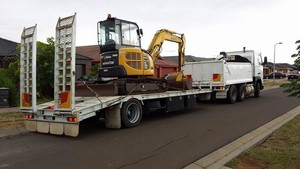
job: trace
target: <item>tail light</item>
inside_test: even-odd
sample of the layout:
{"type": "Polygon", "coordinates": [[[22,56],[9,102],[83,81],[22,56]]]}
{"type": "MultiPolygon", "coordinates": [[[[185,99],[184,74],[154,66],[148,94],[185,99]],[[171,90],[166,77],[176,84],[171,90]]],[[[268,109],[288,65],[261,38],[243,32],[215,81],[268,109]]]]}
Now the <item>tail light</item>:
{"type": "Polygon", "coordinates": [[[187,74],[186,76],[185,74],[186,79],[192,79],[192,75],[191,74],[187,74]]]}
{"type": "Polygon", "coordinates": [[[222,90],[226,89],[223,87],[225,86],[218,86],[216,87],[215,88],[215,89],[222,90]]]}
{"type": "Polygon", "coordinates": [[[77,122],[77,117],[68,117],[66,118],[68,122],[77,122]]]}
{"type": "Polygon", "coordinates": [[[26,114],[25,117],[27,119],[34,119],[34,115],[32,114],[26,114]]]}

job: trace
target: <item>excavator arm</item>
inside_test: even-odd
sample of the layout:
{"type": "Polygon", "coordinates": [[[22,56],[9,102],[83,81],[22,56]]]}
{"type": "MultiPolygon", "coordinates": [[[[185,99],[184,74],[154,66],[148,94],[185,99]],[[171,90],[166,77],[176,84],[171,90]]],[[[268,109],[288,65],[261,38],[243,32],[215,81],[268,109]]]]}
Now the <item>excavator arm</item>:
{"type": "Polygon", "coordinates": [[[166,29],[162,29],[158,31],[157,31],[152,40],[148,48],[148,51],[151,55],[154,61],[154,63],[157,59],[164,41],[168,41],[176,43],[178,43],[178,68],[180,72],[183,65],[184,65],[185,47],[185,38],[184,34],[182,34],[172,31],[166,29]]]}

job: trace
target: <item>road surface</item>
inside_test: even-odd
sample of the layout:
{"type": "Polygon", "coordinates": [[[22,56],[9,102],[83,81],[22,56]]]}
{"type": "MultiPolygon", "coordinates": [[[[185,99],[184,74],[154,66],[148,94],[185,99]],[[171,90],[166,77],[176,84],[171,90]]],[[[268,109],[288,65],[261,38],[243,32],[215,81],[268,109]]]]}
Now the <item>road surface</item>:
{"type": "Polygon", "coordinates": [[[168,113],[153,113],[145,115],[139,127],[128,129],[115,130],[104,128],[104,123],[100,121],[99,123],[92,125],[82,125],[80,129],[80,136],[75,138],[34,133],[28,133],[26,135],[0,139],[0,169],[12,168],[41,169],[79,168],[86,169],[116,168],[129,169],[144,169],[151,168],[156,169],[160,168],[167,169],[182,168],[202,157],[240,137],[277,117],[294,108],[300,105],[299,99],[294,98],[290,98],[279,88],[263,91],[259,99],[251,97],[242,102],[231,105],[222,102],[212,103],[200,103],[196,107],[180,111],[168,113]]]}

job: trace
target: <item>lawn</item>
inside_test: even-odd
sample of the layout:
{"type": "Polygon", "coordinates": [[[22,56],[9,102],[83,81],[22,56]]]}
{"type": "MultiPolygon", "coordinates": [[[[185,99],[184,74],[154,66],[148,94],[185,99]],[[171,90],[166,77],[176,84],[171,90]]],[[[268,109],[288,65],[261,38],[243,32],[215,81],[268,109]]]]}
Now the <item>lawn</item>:
{"type": "Polygon", "coordinates": [[[283,84],[288,83],[290,82],[286,79],[275,79],[274,84],[272,79],[264,79],[264,85],[266,89],[274,87],[277,87],[283,84]]]}
{"type": "MultiPolygon", "coordinates": [[[[22,113],[18,112],[12,112],[8,113],[9,112],[5,113],[0,113],[0,130],[4,130],[13,128],[20,127],[24,126],[24,115],[22,113]]],[[[42,98],[38,98],[37,103],[37,104],[41,104],[47,102],[54,99],[42,98]]]]}
{"type": "Polygon", "coordinates": [[[22,113],[18,112],[14,112],[10,113],[0,113],[0,130],[10,129],[13,128],[20,127],[24,126],[24,117],[22,113]]]}
{"type": "Polygon", "coordinates": [[[269,137],[263,142],[255,147],[243,153],[239,156],[225,165],[234,169],[300,169],[300,115],[291,121],[284,125],[279,129],[277,130],[269,137]]]}

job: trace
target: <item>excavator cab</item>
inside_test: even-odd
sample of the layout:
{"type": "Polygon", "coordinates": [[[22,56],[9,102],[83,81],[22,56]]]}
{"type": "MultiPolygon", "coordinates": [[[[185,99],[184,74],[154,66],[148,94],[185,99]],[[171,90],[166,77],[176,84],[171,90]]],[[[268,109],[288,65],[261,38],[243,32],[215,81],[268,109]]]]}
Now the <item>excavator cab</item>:
{"type": "Polygon", "coordinates": [[[103,21],[98,22],[98,43],[100,47],[101,57],[101,67],[99,70],[99,77],[121,77],[152,76],[154,73],[154,68],[153,61],[149,53],[145,50],[141,50],[141,37],[143,33],[142,31],[136,23],[120,19],[113,17],[109,14],[107,19],[103,21]]]}
{"type": "Polygon", "coordinates": [[[98,22],[98,43],[100,46],[101,53],[121,49],[119,48],[130,47],[136,47],[140,48],[141,44],[140,40],[142,35],[142,31],[138,26],[136,23],[119,19],[117,18],[112,17],[109,14],[106,20],[98,22]]]}

